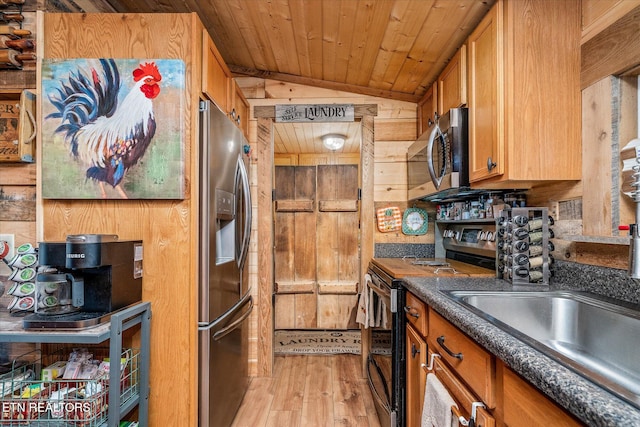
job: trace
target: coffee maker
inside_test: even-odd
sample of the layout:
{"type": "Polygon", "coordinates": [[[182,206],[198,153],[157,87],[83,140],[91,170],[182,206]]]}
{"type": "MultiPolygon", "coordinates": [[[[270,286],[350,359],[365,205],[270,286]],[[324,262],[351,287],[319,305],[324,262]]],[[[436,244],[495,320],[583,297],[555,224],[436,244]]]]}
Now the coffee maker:
{"type": "Polygon", "coordinates": [[[143,247],[141,240],[123,241],[119,240],[117,235],[95,234],[68,235],[65,242],[40,242],[38,249],[40,268],[36,285],[44,289],[52,288],[60,295],[67,295],[67,302],[60,300],[60,305],[39,310],[23,318],[23,328],[28,329],[63,328],[68,329],[88,327],[107,321],[112,313],[142,301],[143,247]]]}

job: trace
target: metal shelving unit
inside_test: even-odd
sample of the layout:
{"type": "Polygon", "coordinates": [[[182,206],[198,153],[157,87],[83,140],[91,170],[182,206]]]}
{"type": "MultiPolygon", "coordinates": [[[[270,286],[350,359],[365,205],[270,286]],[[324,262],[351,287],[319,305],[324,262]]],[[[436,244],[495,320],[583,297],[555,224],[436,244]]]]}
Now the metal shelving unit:
{"type": "Polygon", "coordinates": [[[150,354],[150,330],[151,308],[149,302],[143,302],[117,312],[111,315],[110,321],[91,328],[75,330],[23,330],[21,318],[0,317],[0,342],[53,344],[99,344],[109,340],[109,356],[111,360],[119,360],[122,353],[122,336],[123,332],[137,325],[141,325],[140,366],[140,391],[138,395],[121,402],[120,373],[118,369],[111,369],[109,373],[108,418],[106,427],[118,427],[121,419],[137,406],[140,426],[148,427],[149,372],[150,354]]]}

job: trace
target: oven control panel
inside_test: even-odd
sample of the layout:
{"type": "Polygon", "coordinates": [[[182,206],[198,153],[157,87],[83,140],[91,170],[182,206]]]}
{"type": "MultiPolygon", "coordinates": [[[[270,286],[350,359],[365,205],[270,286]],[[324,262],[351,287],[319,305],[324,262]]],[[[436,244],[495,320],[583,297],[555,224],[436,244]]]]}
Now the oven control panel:
{"type": "Polygon", "coordinates": [[[484,223],[445,223],[442,232],[443,245],[445,249],[454,251],[479,255],[496,258],[496,226],[494,222],[486,222],[484,223]]]}

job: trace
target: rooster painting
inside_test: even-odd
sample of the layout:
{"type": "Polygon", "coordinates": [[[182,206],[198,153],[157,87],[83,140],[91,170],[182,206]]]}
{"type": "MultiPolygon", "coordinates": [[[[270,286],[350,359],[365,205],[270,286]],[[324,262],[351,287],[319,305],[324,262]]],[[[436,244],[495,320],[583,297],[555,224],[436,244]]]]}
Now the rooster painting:
{"type": "MultiPolygon", "coordinates": [[[[161,160],[167,160],[166,152],[157,159],[147,159],[147,153],[155,150],[159,120],[153,110],[160,101],[161,85],[165,84],[159,64],[171,60],[141,61],[102,59],[87,61],[87,65],[64,63],[65,76],[61,78],[54,72],[61,67],[60,62],[50,64],[52,77],[46,90],[47,100],[51,108],[44,119],[57,124],[52,133],[62,136],[67,152],[71,154],[76,172],[80,166],[85,185],[97,185],[100,198],[108,198],[108,192],[118,198],[144,198],[146,194],[135,194],[131,197],[125,183],[134,191],[149,185],[137,181],[152,179],[155,185],[161,185],[166,179],[175,181],[176,177],[164,176],[158,177],[158,169],[167,169],[161,160]],[[142,167],[142,163],[149,163],[155,169],[148,173],[136,171],[142,167]],[[134,69],[125,75],[123,62],[134,69]],[[130,174],[134,174],[137,179],[131,179],[130,174]]],[[[174,107],[164,110],[179,116],[174,107]]],[[[163,138],[171,138],[167,134],[163,138]]]]}

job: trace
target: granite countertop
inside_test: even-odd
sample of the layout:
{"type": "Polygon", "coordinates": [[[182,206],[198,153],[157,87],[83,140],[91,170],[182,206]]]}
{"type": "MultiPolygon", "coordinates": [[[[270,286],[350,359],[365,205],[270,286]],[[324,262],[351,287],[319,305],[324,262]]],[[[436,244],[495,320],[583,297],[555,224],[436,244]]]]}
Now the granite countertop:
{"type": "Polygon", "coordinates": [[[589,426],[601,426],[640,425],[640,410],[629,404],[567,368],[462,306],[441,291],[453,290],[498,291],[555,290],[549,287],[521,286],[514,288],[508,281],[492,278],[467,278],[463,280],[453,278],[421,277],[410,277],[402,279],[406,288],[420,298],[516,372],[536,386],[555,401],[589,426]]]}

